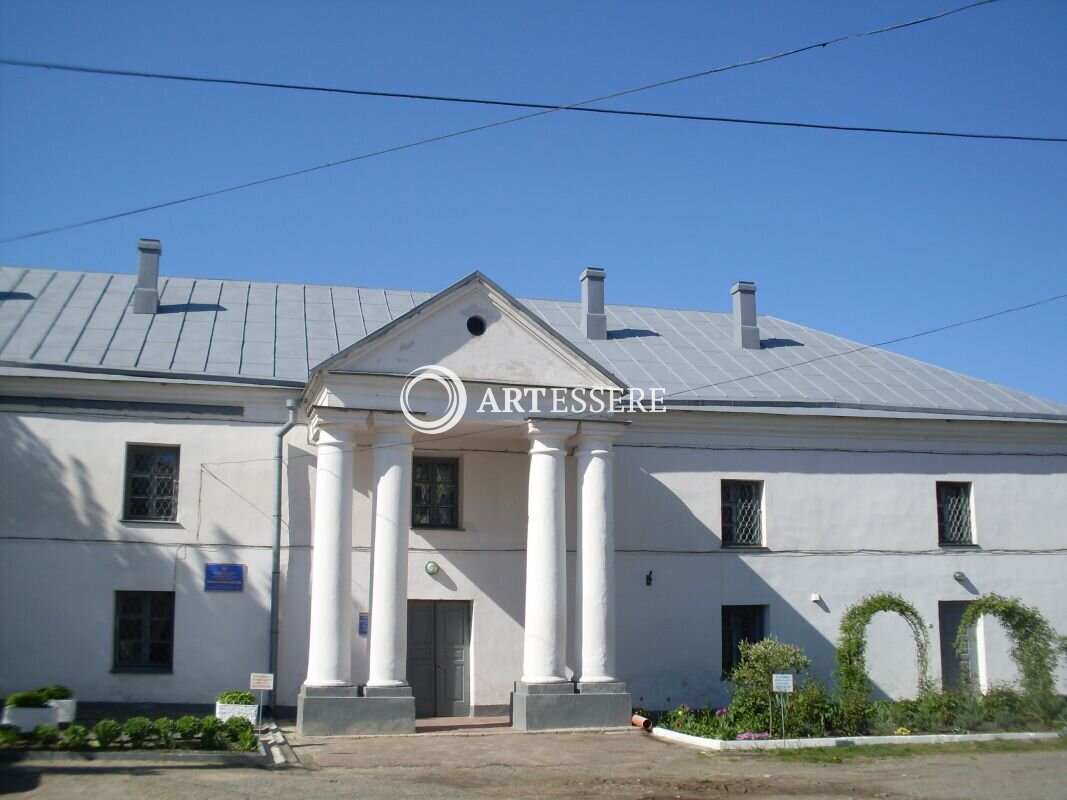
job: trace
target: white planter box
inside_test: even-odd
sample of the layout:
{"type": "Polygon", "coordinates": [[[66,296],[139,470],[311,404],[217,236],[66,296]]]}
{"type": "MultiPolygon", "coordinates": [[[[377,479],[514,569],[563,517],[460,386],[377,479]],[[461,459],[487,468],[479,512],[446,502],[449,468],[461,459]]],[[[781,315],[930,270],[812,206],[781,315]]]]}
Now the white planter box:
{"type": "Polygon", "coordinates": [[[2,724],[14,726],[21,731],[31,731],[39,725],[45,724],[58,725],[58,712],[54,707],[36,708],[22,708],[10,706],[4,707],[2,720],[2,724]]]}
{"type": "Polygon", "coordinates": [[[257,723],[258,709],[258,705],[229,704],[216,702],[216,707],[215,716],[221,720],[225,721],[232,717],[243,717],[247,719],[254,725],[257,723]]]}
{"type": "Polygon", "coordinates": [[[48,705],[55,709],[57,713],[57,719],[59,724],[69,724],[74,722],[76,716],[77,702],[76,698],[69,698],[67,699],[54,699],[48,701],[48,705]]]}

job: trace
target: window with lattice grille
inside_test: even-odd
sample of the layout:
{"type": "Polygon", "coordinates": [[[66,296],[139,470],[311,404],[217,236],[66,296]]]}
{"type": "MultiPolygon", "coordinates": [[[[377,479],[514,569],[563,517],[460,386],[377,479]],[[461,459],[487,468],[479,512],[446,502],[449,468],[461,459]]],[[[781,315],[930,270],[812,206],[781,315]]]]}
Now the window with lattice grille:
{"type": "Polygon", "coordinates": [[[728,546],[763,546],[762,517],[762,481],[748,481],[723,480],[721,484],[722,510],[722,544],[728,546]]]}
{"type": "Polygon", "coordinates": [[[973,544],[971,505],[971,484],[964,482],[937,482],[938,535],[940,545],[968,545],[973,544]]]}
{"type": "Polygon", "coordinates": [[[115,616],[113,672],[171,672],[173,661],[174,606],[175,592],[115,591],[115,616]]]}
{"type": "Polygon", "coordinates": [[[128,520],[161,521],[175,521],[177,515],[179,447],[174,446],[130,444],[127,448],[124,518],[128,520]]]}
{"type": "Polygon", "coordinates": [[[447,528],[459,528],[459,459],[449,458],[428,458],[418,457],[413,459],[412,502],[412,527],[447,528]]]}

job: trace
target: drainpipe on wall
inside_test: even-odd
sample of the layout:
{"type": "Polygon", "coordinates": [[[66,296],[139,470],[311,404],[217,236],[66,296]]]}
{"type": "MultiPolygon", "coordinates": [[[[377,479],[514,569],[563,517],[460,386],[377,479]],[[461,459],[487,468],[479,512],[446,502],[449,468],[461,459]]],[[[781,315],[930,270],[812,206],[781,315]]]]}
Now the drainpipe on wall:
{"type": "Polygon", "coordinates": [[[278,659],[280,596],[281,522],[284,438],[295,425],[298,406],[298,400],[290,398],[286,402],[288,418],[285,424],[275,432],[276,439],[275,462],[275,480],[273,510],[273,527],[270,618],[269,672],[275,675],[274,684],[275,688],[269,694],[268,704],[274,712],[278,683],[277,671],[278,659]]]}

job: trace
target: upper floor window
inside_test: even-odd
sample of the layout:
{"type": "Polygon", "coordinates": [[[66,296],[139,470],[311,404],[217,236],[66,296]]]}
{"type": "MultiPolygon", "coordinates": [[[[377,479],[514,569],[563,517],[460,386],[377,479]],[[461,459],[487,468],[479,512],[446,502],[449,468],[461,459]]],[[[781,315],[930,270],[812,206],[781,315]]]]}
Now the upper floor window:
{"type": "Polygon", "coordinates": [[[174,617],[174,591],[115,591],[115,615],[113,672],[171,672],[173,661],[174,617]]]}
{"type": "Polygon", "coordinates": [[[936,483],[938,523],[938,532],[939,544],[956,545],[966,545],[973,544],[971,505],[971,484],[964,482],[946,482],[940,481],[936,483]]]}
{"type": "Polygon", "coordinates": [[[124,513],[126,520],[175,521],[177,515],[179,446],[129,444],[127,448],[124,513]]]}
{"type": "Polygon", "coordinates": [[[759,546],[763,545],[762,524],[762,481],[751,481],[723,480],[721,484],[722,519],[722,545],[743,546],[759,546]]]}
{"type": "Polygon", "coordinates": [[[414,527],[447,528],[457,528],[459,524],[459,461],[454,458],[432,458],[416,457],[413,461],[412,504],[412,523],[414,527]]]}

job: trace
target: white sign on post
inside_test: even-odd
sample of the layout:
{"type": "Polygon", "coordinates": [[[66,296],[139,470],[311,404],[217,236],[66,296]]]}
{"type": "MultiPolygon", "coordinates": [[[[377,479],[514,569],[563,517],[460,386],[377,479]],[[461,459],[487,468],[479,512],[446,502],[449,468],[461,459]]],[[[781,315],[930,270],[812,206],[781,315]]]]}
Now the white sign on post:
{"type": "Polygon", "coordinates": [[[274,675],[271,673],[251,673],[250,686],[250,690],[271,691],[274,687],[274,675]]]}
{"type": "Polygon", "coordinates": [[[792,693],[794,689],[793,673],[774,673],[772,676],[772,688],[774,693],[792,693]]]}

